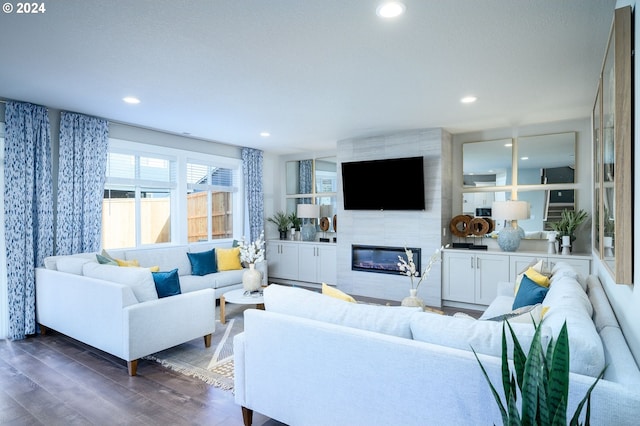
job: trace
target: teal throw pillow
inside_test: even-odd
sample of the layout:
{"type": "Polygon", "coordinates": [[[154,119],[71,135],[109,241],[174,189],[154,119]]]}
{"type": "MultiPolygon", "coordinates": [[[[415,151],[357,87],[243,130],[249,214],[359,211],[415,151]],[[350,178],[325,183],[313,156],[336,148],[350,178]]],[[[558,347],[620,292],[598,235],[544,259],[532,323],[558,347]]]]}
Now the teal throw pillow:
{"type": "Polygon", "coordinates": [[[514,300],[512,308],[514,310],[525,306],[534,305],[542,302],[548,291],[548,289],[539,285],[532,280],[528,278],[526,274],[525,274],[522,279],[520,286],[514,300]]]}
{"type": "Polygon", "coordinates": [[[192,275],[196,275],[201,276],[217,272],[218,270],[216,260],[215,248],[207,251],[195,253],[187,253],[192,269],[192,275]]]}
{"type": "Polygon", "coordinates": [[[153,278],[158,296],[158,298],[162,298],[176,295],[181,294],[181,290],[179,280],[178,270],[177,268],[167,272],[152,272],[153,278]]]}

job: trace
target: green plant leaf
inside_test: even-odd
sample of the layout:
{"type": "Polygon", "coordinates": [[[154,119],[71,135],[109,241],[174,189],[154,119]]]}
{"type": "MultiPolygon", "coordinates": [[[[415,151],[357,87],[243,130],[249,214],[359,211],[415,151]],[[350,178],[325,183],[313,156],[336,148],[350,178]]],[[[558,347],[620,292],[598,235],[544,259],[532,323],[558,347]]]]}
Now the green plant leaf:
{"type": "Polygon", "coordinates": [[[566,426],[566,410],[567,406],[565,397],[563,397],[560,402],[558,406],[556,411],[553,416],[552,422],[546,423],[553,426],[566,426]]]}
{"type": "Polygon", "coordinates": [[[544,385],[541,380],[543,376],[544,362],[545,360],[542,352],[541,337],[541,325],[539,324],[536,328],[529,351],[525,364],[522,386],[521,390],[522,396],[522,423],[526,425],[533,424],[536,418],[538,398],[538,387],[544,385]]]}
{"type": "MultiPolygon", "coordinates": [[[[508,415],[509,421],[504,423],[505,426],[521,426],[522,424],[515,396],[515,392],[510,395],[508,402],[508,415]]],[[[513,387],[515,388],[515,383],[513,383],[513,387]]],[[[513,381],[515,382],[515,378],[513,381]]]]}
{"type": "Polygon", "coordinates": [[[549,375],[547,385],[549,391],[548,395],[549,399],[549,411],[557,415],[560,404],[564,401],[564,415],[563,422],[566,423],[566,396],[568,395],[569,375],[569,346],[567,328],[565,320],[554,346],[551,356],[547,358],[549,362],[549,375]]]}
{"type": "Polygon", "coordinates": [[[504,425],[509,425],[509,418],[498,393],[495,388],[491,382],[487,373],[484,367],[480,361],[476,352],[472,346],[472,350],[477,361],[480,366],[482,372],[490,387],[492,393],[500,411],[504,425]]]}
{"type": "Polygon", "coordinates": [[[501,350],[502,350],[501,354],[502,362],[501,367],[504,396],[505,396],[505,401],[509,401],[510,395],[513,391],[512,387],[511,374],[509,367],[508,360],[507,346],[505,325],[503,321],[501,344],[502,345],[501,350]]]}
{"type": "MultiPolygon", "coordinates": [[[[513,329],[508,321],[505,321],[509,329],[512,339],[514,348],[513,349],[513,353],[514,365],[519,388],[522,389],[524,372],[526,359],[527,358],[519,342],[513,329]]],[[[503,349],[503,355],[506,351],[506,344],[503,349]]],[[[505,332],[503,326],[503,340],[505,332]]]]}

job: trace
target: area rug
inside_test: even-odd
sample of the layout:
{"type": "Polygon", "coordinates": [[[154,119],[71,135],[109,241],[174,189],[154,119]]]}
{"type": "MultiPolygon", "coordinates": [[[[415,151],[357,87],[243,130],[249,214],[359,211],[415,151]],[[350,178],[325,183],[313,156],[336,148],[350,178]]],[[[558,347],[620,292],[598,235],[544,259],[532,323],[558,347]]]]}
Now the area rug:
{"type": "Polygon", "coordinates": [[[145,357],[145,358],[159,363],[165,367],[182,374],[200,379],[209,384],[224,390],[233,390],[234,381],[233,346],[233,337],[244,330],[243,311],[254,306],[249,305],[240,305],[226,304],[226,323],[222,325],[219,319],[219,307],[216,307],[216,327],[212,337],[212,343],[209,348],[205,348],[204,341],[202,337],[145,357]]]}

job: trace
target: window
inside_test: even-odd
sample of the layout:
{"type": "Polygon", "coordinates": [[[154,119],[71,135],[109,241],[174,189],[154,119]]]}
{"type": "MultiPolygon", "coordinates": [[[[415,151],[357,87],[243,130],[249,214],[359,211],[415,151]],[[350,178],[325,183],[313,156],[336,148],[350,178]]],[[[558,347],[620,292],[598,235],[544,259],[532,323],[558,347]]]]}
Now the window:
{"type": "Polygon", "coordinates": [[[233,199],[235,175],[234,170],[213,165],[194,162],[188,162],[186,166],[187,184],[187,236],[189,242],[207,241],[216,239],[229,238],[233,237],[233,199]]]}
{"type": "Polygon", "coordinates": [[[172,213],[176,189],[176,159],[155,154],[149,154],[121,151],[111,148],[108,157],[105,189],[104,193],[103,212],[102,246],[106,248],[121,248],[172,242],[172,213]]]}
{"type": "Polygon", "coordinates": [[[146,245],[174,243],[183,244],[194,242],[239,238],[243,232],[242,163],[241,159],[225,157],[115,139],[110,139],[103,207],[103,247],[107,249],[136,247],[146,245]]]}

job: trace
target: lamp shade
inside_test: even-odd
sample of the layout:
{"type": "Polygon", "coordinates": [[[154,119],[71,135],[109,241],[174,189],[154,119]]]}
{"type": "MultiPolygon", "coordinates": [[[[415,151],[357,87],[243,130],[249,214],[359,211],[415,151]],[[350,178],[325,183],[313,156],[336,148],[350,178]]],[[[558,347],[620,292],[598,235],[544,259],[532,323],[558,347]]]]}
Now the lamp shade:
{"type": "Polygon", "coordinates": [[[331,205],[320,205],[320,217],[330,217],[332,214],[332,210],[333,210],[331,205]]]}
{"type": "Polygon", "coordinates": [[[320,211],[320,206],[315,204],[297,204],[297,218],[318,218],[320,211]]]}
{"type": "Polygon", "coordinates": [[[528,219],[530,216],[530,209],[528,201],[507,200],[509,201],[494,201],[492,205],[492,217],[495,219],[511,220],[528,219]]]}

